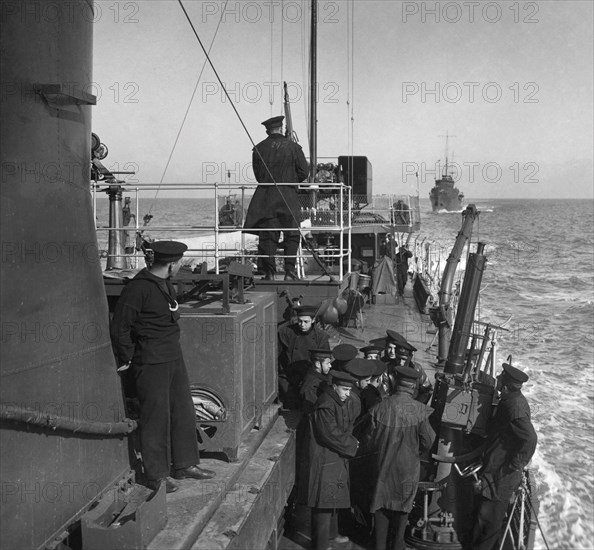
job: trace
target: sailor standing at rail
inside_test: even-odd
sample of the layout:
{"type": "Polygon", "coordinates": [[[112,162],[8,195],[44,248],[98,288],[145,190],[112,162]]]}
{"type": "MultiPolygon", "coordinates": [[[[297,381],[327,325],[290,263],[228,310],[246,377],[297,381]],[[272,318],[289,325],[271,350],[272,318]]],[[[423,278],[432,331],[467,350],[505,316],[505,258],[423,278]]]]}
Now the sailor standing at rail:
{"type": "Polygon", "coordinates": [[[285,271],[285,280],[298,280],[296,269],[296,257],[300,238],[298,230],[300,207],[296,187],[276,184],[303,182],[308,176],[309,168],[301,147],[281,133],[284,116],[277,116],[262,122],[266,129],[268,137],[254,147],[252,157],[253,169],[256,180],[260,183],[273,184],[268,186],[258,186],[249,205],[243,229],[268,229],[269,231],[253,232],[259,235],[258,254],[258,267],[263,271],[265,280],[274,280],[276,271],[275,255],[280,238],[280,230],[283,229],[284,239],[285,271]]]}
{"type": "Polygon", "coordinates": [[[480,499],[471,545],[467,547],[476,550],[490,550],[499,547],[499,540],[503,531],[503,522],[510,498],[520,485],[522,478],[522,471],[534,454],[537,442],[537,436],[531,421],[529,404],[521,391],[522,385],[529,379],[525,373],[504,362],[502,372],[497,379],[497,388],[500,393],[500,401],[495,414],[492,418],[487,429],[488,436],[487,445],[483,458],[484,466],[475,487],[480,499]]]}
{"type": "Polygon", "coordinates": [[[188,377],[179,340],[180,334],[178,304],[170,278],[176,275],[180,268],[183,254],[188,248],[185,244],[174,241],[162,241],[151,244],[155,259],[151,266],[140,271],[125,287],[116,306],[111,327],[111,337],[120,372],[130,368],[135,381],[140,404],[140,415],[139,426],[142,456],[148,487],[155,490],[165,481],[167,494],[176,491],[179,486],[169,477],[173,464],[173,476],[177,479],[208,479],[214,477],[215,473],[199,467],[199,458],[194,407],[191,396],[188,377]]]}

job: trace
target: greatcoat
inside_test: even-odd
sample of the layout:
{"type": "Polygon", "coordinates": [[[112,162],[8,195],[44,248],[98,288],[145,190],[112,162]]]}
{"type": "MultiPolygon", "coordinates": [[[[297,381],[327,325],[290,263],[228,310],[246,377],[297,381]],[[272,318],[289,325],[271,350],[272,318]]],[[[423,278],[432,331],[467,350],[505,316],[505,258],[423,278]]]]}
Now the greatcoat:
{"type": "Polygon", "coordinates": [[[332,386],[326,386],[316,404],[314,412],[310,416],[309,447],[309,463],[308,474],[300,480],[301,485],[300,490],[305,498],[304,500],[308,507],[329,509],[350,508],[348,458],[355,455],[358,445],[356,438],[352,435],[346,402],[342,402],[332,386]]]}
{"type": "Polygon", "coordinates": [[[362,431],[365,435],[361,442],[361,453],[369,467],[367,479],[371,488],[370,510],[371,514],[382,508],[407,513],[411,511],[419,480],[420,466],[420,454],[431,447],[435,438],[435,434],[428,421],[428,416],[431,409],[414,399],[409,391],[399,387],[395,394],[385,399],[371,409],[364,419],[365,427],[362,431]]]}

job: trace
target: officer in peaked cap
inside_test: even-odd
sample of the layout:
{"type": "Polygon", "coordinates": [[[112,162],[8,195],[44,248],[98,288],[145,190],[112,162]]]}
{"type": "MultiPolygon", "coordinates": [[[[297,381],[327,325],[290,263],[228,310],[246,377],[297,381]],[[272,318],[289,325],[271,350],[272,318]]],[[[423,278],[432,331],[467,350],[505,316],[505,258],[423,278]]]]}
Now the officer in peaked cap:
{"type": "Polygon", "coordinates": [[[374,360],[378,359],[380,354],[384,347],[377,345],[371,344],[364,347],[359,350],[359,351],[364,354],[364,358],[368,360],[374,360]]]}
{"type": "Polygon", "coordinates": [[[498,548],[503,535],[502,526],[509,500],[522,481],[522,471],[531,459],[535,451],[537,443],[537,435],[531,421],[530,406],[521,391],[522,386],[529,378],[524,372],[504,362],[502,371],[497,380],[497,388],[500,392],[500,400],[495,414],[491,419],[487,427],[487,439],[485,452],[483,456],[483,469],[474,490],[479,494],[479,505],[472,536],[472,548],[481,550],[498,548]]]}
{"type": "Polygon", "coordinates": [[[154,261],[162,264],[164,263],[175,262],[181,259],[188,248],[186,244],[176,241],[158,241],[151,244],[150,248],[153,250],[154,261]]]}
{"type": "Polygon", "coordinates": [[[282,230],[284,237],[284,260],[285,280],[299,280],[296,270],[296,260],[300,237],[298,230],[300,220],[298,219],[301,207],[296,186],[287,184],[297,184],[307,179],[309,172],[309,167],[301,146],[282,134],[282,124],[284,117],[276,116],[262,122],[266,129],[268,137],[253,148],[252,155],[252,165],[256,181],[261,184],[273,184],[258,186],[250,202],[244,224],[244,229],[259,236],[258,249],[258,267],[266,280],[274,280],[276,272],[275,258],[282,230]]]}
{"type": "Polygon", "coordinates": [[[271,130],[275,128],[282,128],[282,125],[285,117],[283,116],[277,116],[269,118],[261,123],[266,129],[267,133],[270,133],[271,130]]]}
{"type": "Polygon", "coordinates": [[[520,387],[526,382],[527,382],[529,378],[527,374],[520,370],[507,363],[503,363],[502,366],[503,371],[502,376],[507,382],[520,387]]]}
{"type": "Polygon", "coordinates": [[[386,395],[382,389],[382,384],[383,378],[386,372],[387,364],[377,358],[376,360],[368,360],[374,367],[374,371],[370,380],[366,387],[361,392],[360,398],[361,402],[361,417],[375,405],[382,401],[382,400],[386,395]]]}

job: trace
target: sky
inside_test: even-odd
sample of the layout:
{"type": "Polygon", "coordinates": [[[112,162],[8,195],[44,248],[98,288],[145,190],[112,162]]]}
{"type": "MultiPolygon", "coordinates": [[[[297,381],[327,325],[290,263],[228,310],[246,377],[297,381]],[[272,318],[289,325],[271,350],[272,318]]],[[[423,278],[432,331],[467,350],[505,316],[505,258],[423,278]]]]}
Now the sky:
{"type": "MultiPolygon", "coordinates": [[[[448,156],[457,184],[470,202],[474,198],[593,198],[593,4],[590,0],[504,1],[472,1],[318,0],[318,156],[330,162],[339,155],[366,155],[373,166],[373,194],[416,194],[426,199],[436,176],[444,169],[446,133],[450,135],[448,156]]],[[[307,80],[310,2],[298,0],[183,0],[183,4],[232,100],[226,98],[177,0],[143,0],[135,2],[95,1],[93,90],[99,99],[93,113],[93,129],[111,151],[103,163],[115,170],[135,170],[137,175],[126,177],[130,183],[228,182],[228,169],[232,184],[254,183],[251,167],[251,146],[266,137],[260,121],[282,113],[281,81],[289,82],[292,116],[300,144],[309,156],[307,97],[307,80]]]]}

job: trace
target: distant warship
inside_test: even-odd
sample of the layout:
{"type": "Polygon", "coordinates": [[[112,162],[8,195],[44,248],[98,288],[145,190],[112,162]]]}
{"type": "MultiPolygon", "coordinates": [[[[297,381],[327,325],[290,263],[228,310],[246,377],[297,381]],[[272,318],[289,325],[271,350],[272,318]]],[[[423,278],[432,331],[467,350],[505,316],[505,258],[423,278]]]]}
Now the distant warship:
{"type": "Polygon", "coordinates": [[[441,178],[435,180],[435,185],[431,190],[429,194],[433,212],[446,211],[461,211],[463,208],[463,203],[464,195],[459,189],[454,186],[454,181],[452,177],[448,172],[448,135],[446,135],[446,160],[444,170],[441,178]]]}

